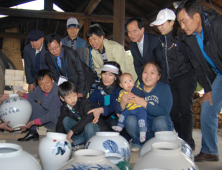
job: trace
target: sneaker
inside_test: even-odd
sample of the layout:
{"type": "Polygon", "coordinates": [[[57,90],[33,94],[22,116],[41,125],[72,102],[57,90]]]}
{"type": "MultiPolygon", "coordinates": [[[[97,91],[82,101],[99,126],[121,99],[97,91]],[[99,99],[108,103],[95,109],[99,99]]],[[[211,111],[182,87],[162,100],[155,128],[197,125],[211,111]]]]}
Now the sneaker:
{"type": "Polygon", "coordinates": [[[136,152],[140,151],[140,148],[134,147],[132,147],[131,150],[132,152],[136,152]]]}
{"type": "Polygon", "coordinates": [[[83,144],[79,144],[81,145],[76,145],[72,147],[72,151],[75,151],[80,149],[84,149],[85,147],[85,145],[83,144]]]}

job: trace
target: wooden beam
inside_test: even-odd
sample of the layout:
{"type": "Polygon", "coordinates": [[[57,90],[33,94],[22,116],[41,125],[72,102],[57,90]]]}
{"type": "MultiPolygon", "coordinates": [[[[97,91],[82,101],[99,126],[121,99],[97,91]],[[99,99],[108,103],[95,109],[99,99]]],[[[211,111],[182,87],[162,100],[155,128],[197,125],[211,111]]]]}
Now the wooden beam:
{"type": "Polygon", "coordinates": [[[200,3],[201,6],[206,6],[206,7],[209,7],[212,8],[212,6],[213,6],[214,9],[216,10],[219,14],[222,15],[222,8],[221,8],[212,2],[210,3],[205,1],[200,3]],[[212,4],[212,5],[211,5],[212,4]]]}
{"type": "Polygon", "coordinates": [[[53,0],[44,0],[44,10],[51,11],[53,11],[53,0]]]}
{"type": "Polygon", "coordinates": [[[145,1],[151,6],[156,9],[159,10],[163,8],[152,1],[150,0],[145,1]]]}
{"type": "MultiPolygon", "coordinates": [[[[99,4],[101,1],[102,0],[91,0],[87,7],[84,11],[83,13],[86,15],[88,15],[88,16],[92,14],[95,9],[99,4]]],[[[79,29],[81,29],[84,23],[84,20],[81,20],[79,23],[79,29]]]]}
{"type": "Polygon", "coordinates": [[[83,11],[89,3],[90,0],[81,0],[81,5],[74,11],[78,13],[83,11]]]}
{"type": "Polygon", "coordinates": [[[1,7],[10,7],[18,5],[29,2],[33,1],[35,0],[5,0],[4,2],[0,2],[1,7]]]}
{"type": "Polygon", "coordinates": [[[84,22],[83,36],[83,40],[84,39],[88,42],[87,38],[86,37],[86,33],[88,29],[91,24],[90,20],[87,18],[84,22]]]}
{"type": "Polygon", "coordinates": [[[127,6],[133,10],[134,10],[139,13],[143,15],[143,16],[147,16],[148,14],[148,13],[135,4],[133,3],[129,0],[128,0],[126,4],[126,8],[127,6]]]}
{"type": "Polygon", "coordinates": [[[114,8],[113,6],[114,12],[114,16],[113,33],[113,40],[123,45],[124,47],[124,42],[125,42],[124,38],[125,34],[125,27],[124,29],[125,21],[125,0],[114,0],[114,8]]]}
{"type": "Polygon", "coordinates": [[[3,38],[15,38],[22,39],[26,39],[28,34],[24,33],[14,33],[4,32],[0,32],[0,37],[3,38]]]}

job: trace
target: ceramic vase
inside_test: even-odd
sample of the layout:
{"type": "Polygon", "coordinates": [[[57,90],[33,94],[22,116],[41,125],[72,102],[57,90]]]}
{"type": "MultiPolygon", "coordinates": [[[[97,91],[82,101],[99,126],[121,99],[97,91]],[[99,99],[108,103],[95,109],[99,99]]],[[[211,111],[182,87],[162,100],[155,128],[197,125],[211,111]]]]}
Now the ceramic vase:
{"type": "Polygon", "coordinates": [[[18,94],[10,94],[8,99],[7,99],[1,104],[0,109],[0,118],[3,122],[7,122],[10,121],[9,125],[8,126],[15,130],[19,130],[20,128],[20,126],[26,126],[26,124],[29,120],[31,116],[32,112],[32,107],[30,103],[25,99],[21,97],[18,96],[18,94]]]}
{"type": "Polygon", "coordinates": [[[153,143],[160,142],[171,142],[176,143],[181,145],[181,151],[190,158],[194,161],[194,156],[191,147],[184,141],[180,138],[178,136],[177,132],[171,131],[161,131],[159,132],[155,132],[155,137],[152,138],[145,143],[141,149],[140,153],[140,157],[141,157],[146,153],[151,150],[151,147],[153,143]]]}
{"type": "Polygon", "coordinates": [[[3,170],[42,170],[41,166],[39,164],[33,156],[22,149],[22,147],[16,144],[8,143],[0,143],[0,169],[3,170]]]}
{"type": "Polygon", "coordinates": [[[100,170],[98,169],[109,170],[119,170],[119,168],[114,164],[109,161],[105,158],[105,154],[103,151],[91,149],[83,149],[74,152],[74,157],[68,161],[65,165],[60,168],[60,170],[91,170],[95,169],[100,170]]]}
{"type": "Polygon", "coordinates": [[[66,139],[67,135],[60,133],[51,132],[47,132],[46,137],[41,140],[39,146],[39,156],[44,170],[58,170],[64,163],[68,161],[71,155],[71,146],[70,142],[66,139]]]}
{"type": "Polygon", "coordinates": [[[152,149],[140,158],[136,163],[133,170],[142,170],[151,168],[152,169],[158,168],[161,169],[180,170],[199,170],[199,169],[193,161],[183,153],[181,152],[181,148],[180,144],[169,142],[157,142],[152,145],[152,149]]]}
{"type": "Polygon", "coordinates": [[[113,153],[107,153],[105,157],[107,158],[105,159],[107,159],[114,164],[121,170],[132,170],[130,163],[126,161],[122,155],[121,154],[113,153]]]}
{"type": "Polygon", "coordinates": [[[87,141],[85,148],[88,149],[95,149],[103,151],[106,153],[117,153],[123,155],[125,160],[129,161],[130,155],[130,147],[128,142],[124,137],[120,136],[118,132],[97,132],[96,135],[95,135],[87,141]]]}

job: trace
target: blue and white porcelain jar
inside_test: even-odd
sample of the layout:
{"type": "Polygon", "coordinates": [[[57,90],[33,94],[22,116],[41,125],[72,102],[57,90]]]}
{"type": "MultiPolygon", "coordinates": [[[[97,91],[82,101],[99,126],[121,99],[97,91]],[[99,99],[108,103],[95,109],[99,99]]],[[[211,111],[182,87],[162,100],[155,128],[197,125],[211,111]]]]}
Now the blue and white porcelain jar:
{"type": "Polygon", "coordinates": [[[88,149],[95,149],[103,151],[106,153],[117,153],[123,155],[125,160],[129,161],[130,155],[130,146],[128,142],[124,137],[120,136],[118,132],[97,132],[96,135],[89,139],[86,144],[85,148],[88,149]]]}
{"type": "Polygon", "coordinates": [[[71,155],[71,146],[70,142],[66,139],[67,135],[59,133],[51,132],[47,132],[46,137],[41,140],[39,146],[39,156],[44,170],[57,170],[68,161],[71,155]]]}

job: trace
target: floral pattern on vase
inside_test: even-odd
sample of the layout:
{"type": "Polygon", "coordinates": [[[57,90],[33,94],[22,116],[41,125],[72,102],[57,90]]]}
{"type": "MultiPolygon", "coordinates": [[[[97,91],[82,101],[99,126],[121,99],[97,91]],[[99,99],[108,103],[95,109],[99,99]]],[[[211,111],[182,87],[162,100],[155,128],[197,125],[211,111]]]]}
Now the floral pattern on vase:
{"type": "Polygon", "coordinates": [[[117,170],[117,169],[112,167],[108,165],[101,165],[95,164],[97,165],[83,164],[78,163],[74,166],[75,165],[71,165],[72,167],[73,168],[65,169],[66,170],[117,170]]]}
{"type": "Polygon", "coordinates": [[[70,142],[69,144],[66,140],[64,143],[58,142],[56,143],[55,147],[53,147],[52,151],[53,155],[55,152],[55,155],[59,155],[59,154],[63,155],[66,151],[66,147],[67,145],[68,149],[71,149],[70,142]]]}

